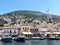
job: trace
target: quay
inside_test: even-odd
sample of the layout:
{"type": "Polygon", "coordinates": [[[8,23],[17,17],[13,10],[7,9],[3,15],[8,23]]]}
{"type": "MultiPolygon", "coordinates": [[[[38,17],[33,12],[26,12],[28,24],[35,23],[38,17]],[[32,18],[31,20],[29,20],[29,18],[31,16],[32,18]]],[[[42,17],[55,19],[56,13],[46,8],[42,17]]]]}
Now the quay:
{"type": "Polygon", "coordinates": [[[52,40],[60,40],[60,31],[55,31],[51,32],[47,31],[39,31],[38,29],[32,29],[34,30],[35,30],[35,32],[34,32],[33,33],[31,28],[31,31],[24,32],[24,30],[21,34],[21,31],[17,29],[9,28],[4,28],[4,31],[2,28],[0,31],[2,31],[0,35],[0,42],[2,39],[2,35],[3,37],[4,33],[6,33],[10,35],[13,41],[15,38],[18,38],[18,35],[22,34],[25,35],[25,40],[45,40],[43,39],[52,40]],[[13,31],[12,32],[12,30],[13,30],[13,31]],[[36,31],[36,30],[37,30],[38,31],[36,31]],[[19,33],[19,31],[20,31],[20,32],[19,33]],[[53,38],[53,36],[54,36],[54,37],[53,38]]]}
{"type": "MultiPolygon", "coordinates": [[[[34,34],[30,32],[28,34],[26,31],[25,33],[23,32],[22,34],[25,35],[25,40],[45,40],[46,38],[47,40],[60,40],[60,35],[59,32],[57,33],[57,32],[54,32],[54,33],[49,33],[47,32],[45,34],[40,34],[38,35],[38,34],[34,34]],[[24,33],[24,34],[23,33],[24,33]],[[55,34],[54,34],[55,33],[55,34]]],[[[14,34],[12,35],[10,34],[10,36],[12,38],[13,41],[15,38],[18,38],[18,34],[14,34]]],[[[2,40],[2,37],[4,34],[3,35],[0,35],[0,42],[2,40]]]]}

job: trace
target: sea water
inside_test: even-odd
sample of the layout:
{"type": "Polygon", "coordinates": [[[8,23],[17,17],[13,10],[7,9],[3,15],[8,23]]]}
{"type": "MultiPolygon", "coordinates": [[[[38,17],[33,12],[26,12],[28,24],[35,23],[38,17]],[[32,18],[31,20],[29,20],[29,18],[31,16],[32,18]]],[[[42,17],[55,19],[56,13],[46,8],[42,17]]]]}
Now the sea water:
{"type": "Polygon", "coordinates": [[[24,42],[18,42],[14,41],[10,42],[1,42],[0,40],[0,45],[60,45],[60,40],[27,40],[24,42]]]}

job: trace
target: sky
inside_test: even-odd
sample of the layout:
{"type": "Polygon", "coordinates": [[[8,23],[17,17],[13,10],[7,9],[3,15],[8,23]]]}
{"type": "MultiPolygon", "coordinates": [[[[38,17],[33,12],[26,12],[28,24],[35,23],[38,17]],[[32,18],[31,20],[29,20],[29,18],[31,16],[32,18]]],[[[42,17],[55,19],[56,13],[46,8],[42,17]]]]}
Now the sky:
{"type": "Polygon", "coordinates": [[[0,0],[0,14],[4,14],[10,12],[20,10],[25,10],[38,11],[45,13],[48,13],[58,15],[60,16],[60,0],[0,0]],[[49,12],[46,11],[49,9],[49,12]]]}

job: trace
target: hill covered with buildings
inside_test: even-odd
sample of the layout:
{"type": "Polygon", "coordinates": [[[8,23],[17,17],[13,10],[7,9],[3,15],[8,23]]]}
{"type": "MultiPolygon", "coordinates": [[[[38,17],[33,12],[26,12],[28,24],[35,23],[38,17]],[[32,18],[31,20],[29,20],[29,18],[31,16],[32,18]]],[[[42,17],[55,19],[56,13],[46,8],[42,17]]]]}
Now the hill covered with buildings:
{"type": "MultiPolygon", "coordinates": [[[[55,15],[51,14],[48,14],[37,11],[24,10],[17,10],[19,11],[15,11],[4,14],[0,15],[0,19],[3,21],[1,22],[0,20],[1,23],[0,24],[1,24],[0,27],[2,25],[6,26],[4,25],[13,25],[19,23],[29,23],[36,22],[40,22],[47,21],[47,15],[52,15],[52,19],[54,23],[55,22],[59,21],[60,17],[60,16],[55,15]],[[3,22],[8,22],[6,23],[2,23],[3,22]]],[[[39,24],[40,23],[38,23],[38,24],[39,24]]]]}

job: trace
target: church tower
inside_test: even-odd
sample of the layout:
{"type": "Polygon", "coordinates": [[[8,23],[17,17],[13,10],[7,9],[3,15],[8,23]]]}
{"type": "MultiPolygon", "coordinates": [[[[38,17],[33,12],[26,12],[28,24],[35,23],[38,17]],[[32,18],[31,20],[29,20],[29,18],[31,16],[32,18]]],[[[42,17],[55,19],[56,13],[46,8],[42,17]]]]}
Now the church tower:
{"type": "Polygon", "coordinates": [[[47,17],[47,23],[52,23],[52,15],[48,14],[47,17]]]}
{"type": "Polygon", "coordinates": [[[48,31],[51,31],[49,32],[53,31],[53,25],[52,16],[53,15],[49,14],[47,16],[47,24],[48,28],[47,26],[48,31]]]}

